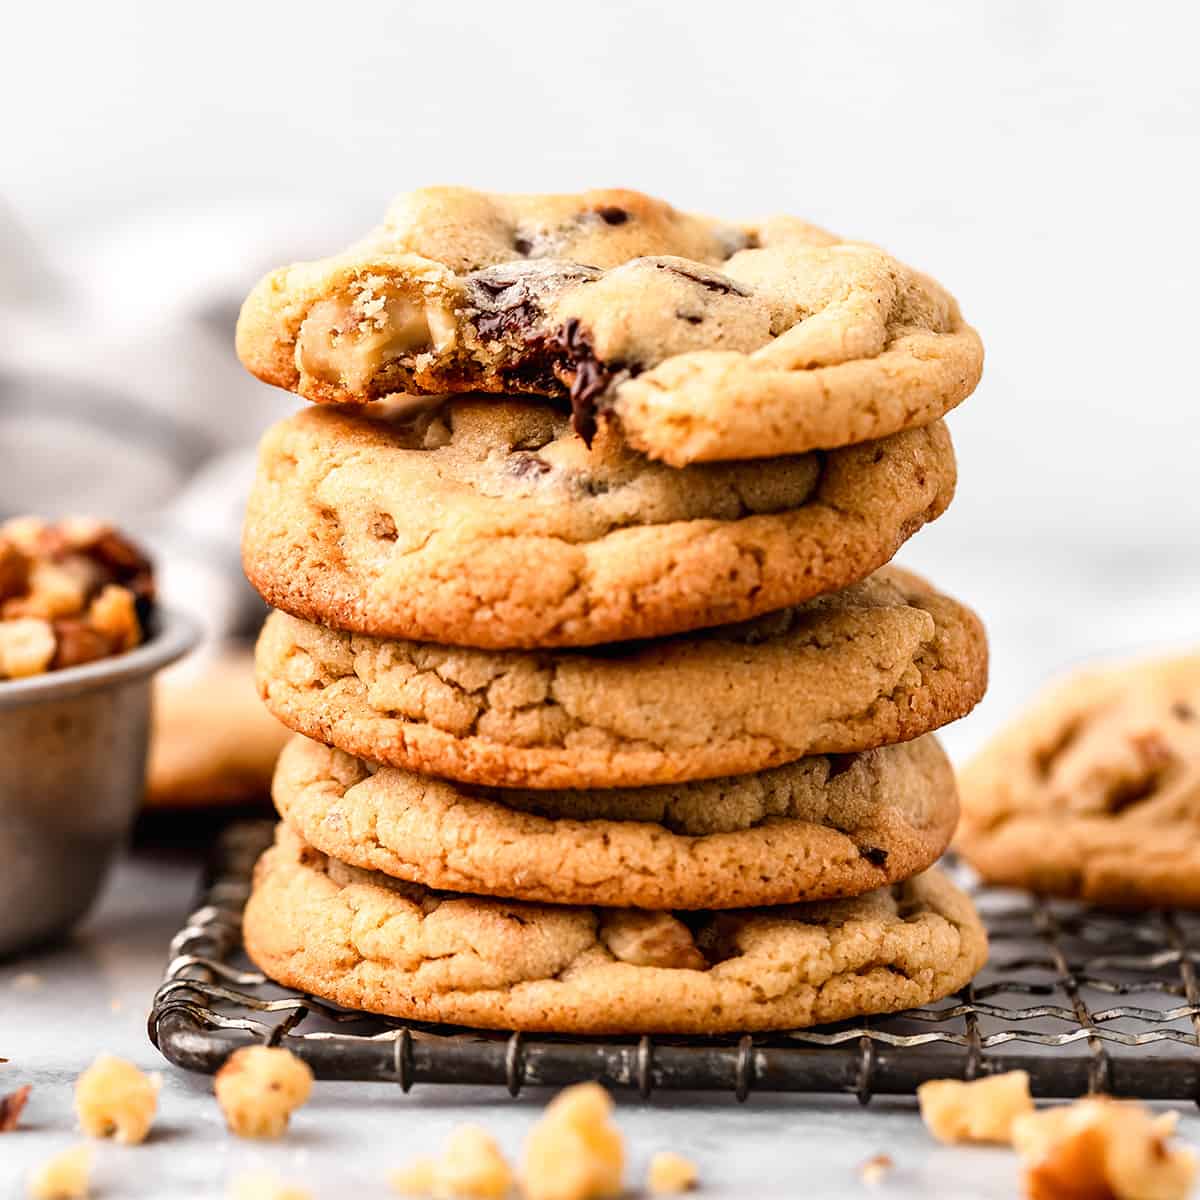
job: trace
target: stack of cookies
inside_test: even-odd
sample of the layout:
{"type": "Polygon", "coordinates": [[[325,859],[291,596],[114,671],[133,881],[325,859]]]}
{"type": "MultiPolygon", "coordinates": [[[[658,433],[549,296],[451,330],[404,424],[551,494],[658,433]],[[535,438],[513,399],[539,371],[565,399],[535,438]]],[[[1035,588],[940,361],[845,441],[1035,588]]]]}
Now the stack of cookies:
{"type": "Polygon", "coordinates": [[[941,416],[971,392],[982,369],[981,343],[940,286],[881,252],[787,217],[738,226],[689,215],[634,192],[512,197],[434,188],[398,200],[381,228],[340,256],[271,273],[245,302],[238,352],[254,374],[318,403],[267,433],[245,527],[244,562],[251,581],[274,609],[258,643],[258,687],[270,711],[297,733],[276,769],[279,838],[260,863],[244,922],[248,953],[274,979],[356,1009],[480,1027],[579,1033],[709,1033],[795,1027],[916,1006],[962,987],[984,962],[987,939],[969,900],[934,868],[959,815],[953,773],[931,731],[971,710],[986,685],[986,640],[974,614],[918,577],[886,565],[903,542],[950,503],[956,462],[941,416]]]}

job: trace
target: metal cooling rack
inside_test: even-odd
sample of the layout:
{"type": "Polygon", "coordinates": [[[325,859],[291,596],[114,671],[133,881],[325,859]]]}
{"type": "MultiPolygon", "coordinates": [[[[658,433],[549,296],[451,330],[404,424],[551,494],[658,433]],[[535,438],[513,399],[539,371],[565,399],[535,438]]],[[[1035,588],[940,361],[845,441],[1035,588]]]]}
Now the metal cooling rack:
{"type": "Polygon", "coordinates": [[[973,889],[992,936],[992,961],[977,979],[954,998],[901,1014],[782,1034],[718,1038],[583,1038],[493,1033],[364,1016],[276,986],[250,967],[241,949],[240,922],[254,860],[272,838],[272,823],[257,821],[232,824],[218,839],[197,908],[171,943],[169,964],[149,1017],[149,1037],[170,1062],[191,1070],[213,1073],[234,1048],[253,1043],[283,1044],[305,1059],[319,1078],[392,1081],[406,1091],[418,1082],[501,1085],[514,1097],[526,1086],[560,1086],[586,1078],[640,1091],[684,1089],[728,1090],[743,1101],[752,1091],[853,1093],[865,1104],[875,1094],[910,1094],[924,1080],[1024,1069],[1036,1095],[1064,1097],[1095,1091],[1130,1097],[1200,1101],[1200,988],[1195,961],[1200,954],[1200,914],[1162,912],[1122,916],[1009,891],[973,889]]]}

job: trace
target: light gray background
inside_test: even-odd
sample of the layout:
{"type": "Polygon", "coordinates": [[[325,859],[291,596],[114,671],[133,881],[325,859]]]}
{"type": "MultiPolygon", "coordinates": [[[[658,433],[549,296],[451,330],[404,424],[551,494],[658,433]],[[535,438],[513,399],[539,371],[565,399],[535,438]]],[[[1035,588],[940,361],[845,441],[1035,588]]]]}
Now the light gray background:
{"type": "MultiPolygon", "coordinates": [[[[623,184],[662,194],[682,206],[734,215],[786,210],[883,245],[946,281],[986,338],[986,382],[952,421],[962,473],[957,504],[902,556],[980,608],[993,634],[993,687],[988,700],[946,738],[960,757],[1059,665],[1107,651],[1179,644],[1196,637],[1200,571],[1195,364],[1200,76],[1195,69],[1198,6],[1180,3],[686,3],[294,3],[23,5],[5,14],[0,233],[0,298],[8,298],[0,341],[7,362],[127,389],[247,438],[291,404],[241,376],[224,339],[201,338],[264,267],[333,248],[379,217],[391,193],[435,181],[526,191],[623,184]],[[69,320],[48,320],[47,297],[70,295],[69,320]]],[[[641,1158],[661,1143],[691,1149],[729,1195],[858,1194],[853,1164],[882,1149],[904,1164],[885,1194],[918,1195],[953,1178],[955,1196],[1012,1195],[1012,1161],[999,1153],[933,1150],[903,1105],[870,1110],[814,1101],[703,1109],[632,1106],[623,1115],[641,1158]]],[[[156,1060],[136,1029],[165,936],[191,889],[174,865],[131,867],[77,948],[38,967],[70,988],[49,1002],[0,976],[0,1053],[35,1064],[32,1134],[0,1145],[0,1178],[69,1138],[68,1083],[94,1049],[122,1047],[148,1066],[156,1060]]],[[[390,1093],[325,1089],[294,1143],[271,1153],[332,1196],[352,1185],[379,1195],[378,1171],[464,1117],[446,1096],[426,1090],[392,1107],[390,1093]]],[[[261,1153],[225,1142],[201,1085],[172,1073],[164,1097],[164,1136],[153,1148],[105,1154],[106,1195],[220,1195],[228,1168],[261,1153]]],[[[484,1115],[513,1145],[529,1114],[497,1105],[484,1115]]]]}

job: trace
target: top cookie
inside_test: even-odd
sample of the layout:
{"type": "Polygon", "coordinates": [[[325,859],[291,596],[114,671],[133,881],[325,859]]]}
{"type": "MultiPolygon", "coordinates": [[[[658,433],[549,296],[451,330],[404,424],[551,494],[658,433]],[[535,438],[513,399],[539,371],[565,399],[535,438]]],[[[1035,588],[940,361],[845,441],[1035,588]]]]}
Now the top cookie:
{"type": "Polygon", "coordinates": [[[792,217],[733,225],[677,211],[662,201],[623,189],[554,196],[488,194],[457,188],[431,188],[398,198],[380,228],[339,256],[275,270],[256,286],[242,308],[237,339],[239,357],[255,376],[321,403],[359,404],[399,393],[427,395],[472,391],[570,398],[578,431],[590,440],[599,417],[612,415],[632,446],[669,464],[775,456],[856,443],[934,421],[970,394],[982,374],[982,345],[951,297],[936,283],[872,246],[846,241],[792,217]]]}
{"type": "Polygon", "coordinates": [[[963,820],[959,848],[984,877],[994,882],[1121,907],[1200,907],[1200,656],[1089,670],[1076,674],[1049,689],[970,763],[961,776],[963,820]]]}

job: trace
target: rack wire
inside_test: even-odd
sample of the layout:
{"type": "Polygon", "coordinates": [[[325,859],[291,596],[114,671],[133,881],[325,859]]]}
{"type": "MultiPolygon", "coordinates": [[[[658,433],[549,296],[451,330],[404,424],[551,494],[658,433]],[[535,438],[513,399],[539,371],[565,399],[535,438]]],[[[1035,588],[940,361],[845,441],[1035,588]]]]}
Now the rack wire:
{"type": "Polygon", "coordinates": [[[953,998],[905,1013],[792,1032],[738,1037],[587,1038],[496,1033],[366,1016],[275,985],[248,964],[241,947],[240,921],[254,862],[273,836],[270,821],[242,821],[228,827],[217,840],[196,908],[171,942],[169,961],[149,1017],[149,1037],[171,1063],[195,1071],[213,1073],[235,1047],[256,1043],[285,1045],[306,1060],[319,1078],[397,1082],[405,1092],[420,1082],[503,1086],[514,1098],[526,1086],[560,1086],[588,1078],[648,1096],[659,1089],[726,1090],[744,1101],[753,1091],[853,1093],[864,1105],[876,1094],[908,1094],[930,1078],[968,1078],[1015,1069],[1026,1070],[1036,1095],[1064,1097],[1095,1092],[1147,1099],[1200,1100],[1200,914],[1169,912],[1115,914],[1011,891],[972,887],[992,940],[991,962],[976,980],[953,998]]]}

